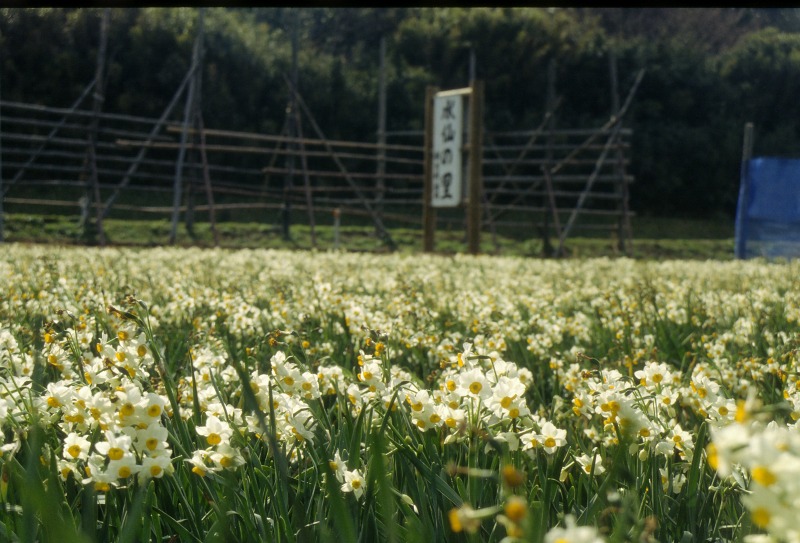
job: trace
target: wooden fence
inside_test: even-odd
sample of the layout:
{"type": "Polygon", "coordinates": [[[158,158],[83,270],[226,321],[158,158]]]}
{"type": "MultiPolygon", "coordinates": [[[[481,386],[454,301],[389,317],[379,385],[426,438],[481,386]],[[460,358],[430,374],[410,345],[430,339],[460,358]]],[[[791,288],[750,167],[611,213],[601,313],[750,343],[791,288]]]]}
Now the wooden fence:
{"type": "MultiPolygon", "coordinates": [[[[260,220],[273,223],[278,231],[278,222],[316,224],[315,215],[339,211],[343,216],[362,217],[374,223],[379,234],[391,245],[390,226],[422,227],[423,154],[421,131],[387,133],[389,144],[328,140],[301,99],[300,104],[314,137],[291,137],[210,129],[188,128],[189,138],[181,137],[187,126],[176,121],[99,112],[80,108],[81,98],[70,108],[58,108],[0,100],[3,211],[39,213],[48,208],[63,214],[74,214],[79,222],[101,228],[106,217],[133,218],[181,213],[189,230],[196,220],[260,220]],[[176,178],[183,189],[179,202],[174,201],[176,178]],[[185,167],[176,167],[181,148],[185,157],[185,167]]],[[[630,239],[628,187],[632,179],[626,172],[632,132],[621,127],[620,115],[596,130],[553,130],[543,126],[527,132],[485,132],[483,152],[483,230],[494,235],[499,231],[527,231],[542,238],[555,255],[562,253],[565,240],[579,229],[612,229],[622,244],[630,239]],[[553,248],[550,236],[558,242],[553,248]]],[[[442,213],[437,220],[460,227],[458,215],[442,213]]]]}

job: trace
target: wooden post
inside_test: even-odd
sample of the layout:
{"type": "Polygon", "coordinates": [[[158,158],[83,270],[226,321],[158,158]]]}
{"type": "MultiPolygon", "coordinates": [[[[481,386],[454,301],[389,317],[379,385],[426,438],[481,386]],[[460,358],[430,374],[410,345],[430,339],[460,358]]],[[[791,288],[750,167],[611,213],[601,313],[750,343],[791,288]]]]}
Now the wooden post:
{"type": "Polygon", "coordinates": [[[299,109],[295,109],[295,120],[297,131],[297,135],[300,140],[299,144],[301,165],[303,173],[304,189],[310,229],[310,236],[312,247],[316,247],[317,243],[316,240],[315,225],[314,206],[311,183],[308,168],[305,144],[303,142],[303,136],[301,120],[299,109]]]}
{"type": "Polygon", "coordinates": [[[386,121],[387,113],[386,64],[385,60],[386,54],[386,37],[382,36],[380,42],[380,59],[379,78],[378,101],[378,125],[377,142],[379,146],[377,150],[377,165],[376,194],[375,199],[376,213],[382,220],[383,210],[383,202],[386,190],[384,177],[386,169],[386,121]]]}
{"type": "Polygon", "coordinates": [[[198,29],[193,48],[191,72],[194,76],[190,80],[184,112],[184,118],[181,135],[181,143],[177,159],[173,193],[173,209],[169,243],[174,244],[176,240],[178,222],[182,197],[182,175],[189,131],[189,124],[192,120],[192,114],[195,110],[195,95],[200,61],[199,57],[202,40],[203,23],[202,25],[204,7],[200,8],[198,18],[198,29]]]}
{"type": "MultiPolygon", "coordinates": [[[[96,206],[96,214],[95,227],[97,231],[97,239],[101,247],[107,245],[103,226],[100,189],[96,154],[99,117],[104,99],[104,69],[108,37],[108,28],[110,16],[110,8],[104,8],[100,25],[100,41],[97,58],[95,81],[95,90],[93,94],[93,101],[92,118],[89,131],[89,139],[87,152],[90,179],[86,192],[86,197],[89,202],[94,202],[96,206]]],[[[86,220],[83,225],[84,230],[88,227],[90,221],[86,220]]]]}
{"type": "Polygon", "coordinates": [[[434,248],[434,238],[436,223],[436,211],[431,205],[433,186],[432,174],[433,174],[432,166],[433,122],[433,100],[438,88],[430,86],[426,90],[424,114],[425,114],[424,153],[423,214],[423,251],[428,252],[433,252],[434,248]]]}
{"type": "Polygon", "coordinates": [[[618,87],[618,74],[616,54],[612,47],[609,51],[609,66],[611,90],[611,99],[612,97],[611,112],[613,116],[619,111],[620,105],[620,99],[618,87]]]}
{"type": "MultiPolygon", "coordinates": [[[[2,128],[0,125],[0,243],[5,242],[4,233],[4,211],[3,202],[5,193],[3,184],[2,163],[2,128]]],[[[0,68],[3,64],[2,59],[2,48],[0,48],[0,68]]],[[[0,87],[1,89],[2,75],[2,69],[0,69],[0,87]]],[[[0,115],[0,120],[2,116],[0,115]]]]}
{"type": "Polygon", "coordinates": [[[338,250],[340,246],[340,227],[341,209],[337,207],[333,211],[333,217],[334,221],[333,226],[333,233],[334,249],[338,250]]]}
{"type": "MultiPolygon", "coordinates": [[[[194,77],[194,93],[189,114],[191,128],[189,145],[186,162],[192,165],[190,173],[186,178],[186,197],[184,221],[187,232],[191,238],[195,238],[194,226],[195,218],[195,187],[197,179],[198,170],[202,166],[198,164],[197,155],[199,123],[198,118],[202,93],[202,78],[200,70],[196,70],[194,77]]],[[[200,8],[198,16],[198,26],[197,33],[199,42],[197,54],[197,65],[202,66],[203,50],[202,40],[203,28],[203,8],[200,8]]]]}
{"type": "Polygon", "coordinates": [[[742,161],[744,162],[748,161],[752,158],[753,146],[753,140],[754,124],[751,122],[747,122],[745,125],[743,145],[742,154],[742,161]]]}
{"type": "MultiPolygon", "coordinates": [[[[297,105],[298,65],[298,11],[293,10],[291,34],[291,78],[289,103],[287,111],[288,127],[288,138],[296,138],[298,134],[296,124],[298,117],[296,113],[297,105]]],[[[296,142],[287,143],[286,168],[287,172],[284,178],[283,193],[282,224],[282,235],[285,240],[291,239],[290,229],[291,223],[291,191],[293,183],[295,160],[296,142]]]]}
{"type": "Polygon", "coordinates": [[[206,144],[202,112],[198,110],[198,123],[200,138],[200,152],[202,164],[202,170],[208,205],[210,225],[211,230],[215,247],[219,246],[219,237],[216,225],[215,203],[213,194],[206,151],[206,144]]]}
{"type": "MultiPolygon", "coordinates": [[[[617,245],[620,252],[628,256],[632,256],[632,235],[629,210],[629,189],[624,167],[624,158],[622,150],[622,138],[620,133],[615,144],[615,154],[614,173],[618,180],[615,185],[615,193],[619,199],[617,207],[620,214],[618,219],[617,230],[617,245]]],[[[616,52],[612,47],[609,51],[609,71],[611,90],[611,113],[614,117],[619,113],[620,103],[616,52]]]]}
{"type": "Polygon", "coordinates": [[[472,90],[470,98],[469,125],[469,191],[467,216],[468,251],[472,254],[478,254],[480,250],[481,204],[483,192],[482,179],[482,128],[483,106],[484,82],[475,80],[472,85],[472,90]]]}
{"type": "Polygon", "coordinates": [[[469,86],[472,87],[476,79],[476,56],[474,46],[470,46],[469,65],[469,86]]]}
{"type": "Polygon", "coordinates": [[[752,158],[754,135],[753,137],[754,125],[752,122],[746,122],[744,129],[744,133],[741,164],[739,200],[738,205],[736,221],[736,237],[735,256],[738,260],[746,258],[746,243],[747,239],[746,230],[747,209],[749,204],[749,178],[748,174],[749,162],[752,158]]]}
{"type": "MultiPolygon", "coordinates": [[[[283,126],[276,141],[271,158],[265,170],[267,172],[273,169],[279,155],[278,151],[279,151],[284,142],[283,138],[287,135],[288,125],[288,115],[284,120],[283,126]]],[[[269,190],[270,180],[269,174],[266,174],[261,189],[262,195],[269,190]]]]}
{"type": "Polygon", "coordinates": [[[548,64],[547,75],[547,111],[545,117],[547,121],[546,156],[546,161],[543,167],[545,175],[547,196],[545,196],[546,206],[550,208],[550,214],[545,213],[542,222],[542,252],[545,257],[553,256],[554,249],[550,241],[550,229],[549,218],[551,213],[557,230],[555,235],[560,236],[560,227],[554,192],[554,188],[550,171],[553,160],[553,132],[555,121],[554,111],[556,104],[556,64],[555,59],[551,58],[548,64]]]}

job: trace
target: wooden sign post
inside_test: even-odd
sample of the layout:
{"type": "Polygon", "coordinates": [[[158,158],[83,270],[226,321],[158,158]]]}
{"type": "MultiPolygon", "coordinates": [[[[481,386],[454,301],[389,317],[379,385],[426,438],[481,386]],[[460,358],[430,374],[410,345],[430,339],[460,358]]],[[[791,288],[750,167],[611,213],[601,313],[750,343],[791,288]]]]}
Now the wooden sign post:
{"type": "Polygon", "coordinates": [[[433,252],[436,223],[436,208],[466,207],[468,251],[472,254],[479,253],[482,186],[482,132],[483,82],[473,81],[471,87],[439,92],[433,87],[427,88],[425,108],[425,171],[423,220],[424,234],[424,251],[433,252]],[[466,152],[467,160],[463,160],[466,152]]]}

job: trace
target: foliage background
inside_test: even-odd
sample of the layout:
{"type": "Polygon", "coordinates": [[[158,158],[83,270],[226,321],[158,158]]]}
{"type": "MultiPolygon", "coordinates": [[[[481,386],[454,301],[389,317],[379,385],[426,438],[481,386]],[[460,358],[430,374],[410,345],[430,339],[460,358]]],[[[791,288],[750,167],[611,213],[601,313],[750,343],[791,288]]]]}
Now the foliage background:
{"type": "MultiPolygon", "coordinates": [[[[632,189],[632,207],[639,215],[732,218],[738,191],[743,124],[755,122],[755,154],[769,156],[797,156],[800,142],[796,120],[800,114],[800,17],[797,9],[725,8],[215,8],[206,10],[206,51],[202,89],[206,127],[278,133],[284,122],[288,91],[284,78],[291,66],[291,29],[297,24],[299,43],[299,89],[329,138],[371,141],[377,136],[378,42],[387,37],[388,130],[421,129],[425,86],[455,87],[467,84],[470,47],[475,50],[478,77],[486,82],[486,122],[489,129],[531,129],[540,123],[545,111],[548,63],[554,58],[557,68],[556,92],[564,98],[556,120],[561,127],[599,126],[609,117],[612,105],[607,55],[613,50],[618,58],[620,95],[624,98],[639,67],[648,70],[626,120],[635,131],[631,172],[638,179],[632,189]]],[[[63,107],[71,104],[94,75],[101,9],[35,9],[7,8],[0,10],[0,35],[2,99],[63,107]]],[[[194,8],[129,8],[112,10],[104,111],[159,117],[188,69],[198,12],[194,8]]]]}

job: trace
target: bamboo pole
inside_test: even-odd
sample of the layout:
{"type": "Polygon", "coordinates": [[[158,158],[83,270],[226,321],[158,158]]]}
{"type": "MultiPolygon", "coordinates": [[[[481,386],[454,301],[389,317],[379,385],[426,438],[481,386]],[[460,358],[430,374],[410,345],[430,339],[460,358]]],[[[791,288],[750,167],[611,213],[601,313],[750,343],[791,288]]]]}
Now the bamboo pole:
{"type": "Polygon", "coordinates": [[[481,209],[483,192],[482,177],[482,131],[484,82],[476,80],[472,82],[472,91],[470,97],[469,128],[469,192],[467,229],[468,245],[468,251],[472,254],[480,253],[481,209]]]}
{"type": "MultiPolygon", "coordinates": [[[[2,101],[2,105],[8,109],[17,109],[57,115],[65,115],[69,117],[78,117],[91,118],[93,113],[89,110],[85,110],[73,109],[74,105],[69,108],[63,108],[12,101],[2,101]]],[[[115,120],[126,121],[149,125],[153,125],[154,118],[123,114],[103,112],[100,115],[103,121],[115,120]]],[[[82,96],[85,98],[91,90],[95,82],[93,80],[83,92],[82,96]]],[[[82,98],[75,102],[82,103],[82,98]]]]}
{"type": "MultiPolygon", "coordinates": [[[[398,144],[388,144],[381,146],[380,144],[365,142],[356,142],[348,140],[323,140],[308,138],[300,138],[285,136],[286,131],[285,128],[281,131],[280,135],[275,135],[207,128],[205,129],[207,136],[224,137],[257,141],[275,142],[282,143],[303,143],[307,145],[312,145],[351,148],[358,148],[372,150],[378,150],[382,147],[388,150],[397,151],[420,152],[421,146],[398,144]]],[[[180,132],[182,127],[171,125],[166,127],[167,132],[180,132]]],[[[387,131],[387,135],[391,132],[387,131]]]]}
{"type": "Polygon", "coordinates": [[[435,243],[436,211],[432,204],[433,182],[432,178],[433,168],[432,146],[433,144],[433,101],[438,88],[430,86],[426,88],[425,106],[424,110],[425,117],[424,124],[425,128],[424,137],[424,176],[423,199],[423,250],[426,252],[433,252],[435,243]]]}
{"type": "Polygon", "coordinates": [[[735,256],[738,260],[747,258],[747,212],[749,205],[749,166],[753,151],[754,131],[754,124],[751,122],[747,122],[744,127],[743,142],[740,175],[740,183],[739,200],[737,208],[737,214],[735,226],[735,256]]]}
{"type": "Polygon", "coordinates": [[[205,149],[206,144],[202,112],[198,110],[198,120],[200,140],[200,151],[202,166],[203,177],[206,193],[209,216],[210,226],[214,242],[214,247],[219,246],[219,236],[216,224],[216,210],[213,191],[209,171],[209,166],[205,149]]]}
{"type": "Polygon", "coordinates": [[[383,208],[383,201],[385,194],[386,152],[386,122],[387,112],[386,95],[387,91],[386,86],[386,38],[383,34],[380,39],[379,54],[379,73],[378,96],[378,120],[377,141],[378,145],[377,156],[377,174],[376,183],[377,191],[375,199],[376,211],[379,218],[382,216],[383,208]]]}
{"type": "MultiPolygon", "coordinates": [[[[4,208],[4,193],[5,195],[3,180],[4,180],[2,166],[3,168],[2,156],[3,152],[2,143],[3,136],[2,125],[2,116],[0,113],[0,243],[5,242],[4,229],[5,225],[4,208]]],[[[3,67],[3,49],[0,47],[0,67],[3,67]]],[[[1,99],[2,79],[2,69],[0,69],[0,97],[1,99]]]]}
{"type": "MultiPolygon", "coordinates": [[[[317,247],[315,228],[315,221],[313,196],[308,166],[305,147],[303,143],[299,143],[301,164],[303,173],[304,189],[310,229],[310,235],[312,247],[317,247]]],[[[295,109],[296,121],[296,126],[298,135],[302,140],[302,126],[299,111],[295,109]]]]}
{"type": "Polygon", "coordinates": [[[618,129],[620,125],[618,124],[615,129],[610,135],[605,148],[597,160],[595,168],[593,172],[590,176],[587,181],[586,187],[580,195],[577,204],[573,209],[564,228],[561,232],[559,238],[559,243],[556,254],[558,256],[563,256],[564,243],[571,230],[573,225],[585,202],[591,191],[594,181],[598,174],[613,143],[617,136],[618,129]]]}
{"type": "Polygon", "coordinates": [[[182,196],[182,174],[188,136],[188,126],[192,118],[192,114],[196,106],[194,102],[200,61],[200,49],[202,45],[203,29],[203,8],[200,8],[198,16],[198,29],[193,48],[192,61],[190,70],[194,76],[190,79],[184,111],[183,129],[181,133],[181,145],[179,149],[176,166],[174,186],[173,209],[169,239],[169,244],[174,244],[176,239],[178,221],[180,213],[179,209],[182,196]]]}
{"type": "MultiPolygon", "coordinates": [[[[86,130],[86,125],[82,123],[61,123],[28,117],[12,116],[3,115],[1,119],[11,125],[23,125],[27,127],[34,127],[51,128],[57,126],[66,131],[75,131],[82,132],[86,130]]],[[[118,137],[135,137],[148,136],[144,132],[108,128],[101,125],[98,128],[98,136],[111,135],[118,137]]],[[[31,136],[28,141],[41,142],[46,140],[46,136],[31,136]]],[[[172,141],[172,138],[165,136],[160,136],[155,138],[164,141],[172,141]]],[[[97,115],[100,121],[106,120],[106,116],[101,111],[97,115]]],[[[60,139],[53,137],[51,140],[57,142],[71,139],[67,138],[60,139]]],[[[80,110],[75,112],[75,117],[79,113],[85,113],[80,110]]],[[[26,154],[30,154],[30,149],[25,149],[26,154]]],[[[46,151],[42,150],[39,154],[46,154],[46,151]]]]}
{"type": "MultiPolygon", "coordinates": [[[[615,191],[619,199],[618,207],[620,214],[618,221],[617,236],[618,248],[620,252],[628,256],[632,256],[632,231],[629,214],[629,193],[627,179],[625,175],[624,160],[620,138],[618,138],[615,147],[615,174],[619,179],[615,187],[615,191]]],[[[615,51],[612,47],[609,51],[609,76],[611,88],[612,107],[612,113],[616,113],[620,108],[620,103],[618,79],[617,58],[615,51]]]]}
{"type": "MultiPolygon", "coordinates": [[[[108,38],[108,29],[110,17],[110,8],[104,8],[102,16],[100,30],[100,44],[98,49],[93,108],[93,115],[89,132],[88,158],[90,173],[91,196],[89,200],[99,204],[102,200],[99,185],[96,146],[98,133],[99,115],[105,98],[104,93],[104,71],[108,38]]],[[[103,226],[102,210],[96,206],[95,225],[99,242],[101,247],[106,246],[106,238],[103,226]]]]}
{"type": "MultiPolygon", "coordinates": [[[[553,185],[552,178],[548,168],[544,167],[542,169],[544,175],[546,186],[546,190],[545,194],[547,198],[548,208],[553,220],[553,226],[555,227],[556,235],[560,237],[562,232],[559,215],[555,198],[556,196],[553,185]]],[[[547,220],[548,215],[545,214],[544,224],[543,247],[547,257],[551,255],[552,249],[549,238],[549,223],[547,220]]],[[[561,256],[557,254],[556,256],[561,256]]]]}
{"type": "MultiPolygon", "coordinates": [[[[552,178],[549,172],[553,159],[554,154],[553,143],[554,138],[553,131],[555,123],[555,116],[550,116],[546,125],[548,129],[546,143],[545,158],[546,162],[542,167],[544,175],[545,179],[547,196],[546,200],[553,216],[556,229],[557,235],[561,234],[560,222],[556,207],[555,197],[553,193],[553,185],[552,178]]],[[[547,81],[547,104],[548,112],[554,110],[553,105],[556,99],[556,59],[551,57],[548,64],[547,81]]],[[[545,213],[543,218],[542,239],[543,254],[548,257],[552,255],[553,251],[552,245],[550,241],[550,229],[549,216],[545,213]]]]}
{"type": "MultiPolygon", "coordinates": [[[[387,246],[392,250],[396,249],[396,245],[380,219],[376,214],[370,203],[366,198],[360,188],[350,176],[346,174],[345,178],[375,224],[379,235],[387,246]]],[[[296,88],[294,90],[298,103],[305,113],[320,140],[326,141],[324,134],[319,126],[316,122],[311,112],[296,88]]],[[[340,158],[340,154],[336,153],[332,147],[326,143],[326,149],[342,173],[348,174],[340,158]]]]}
{"type": "MultiPolygon", "coordinates": [[[[299,14],[297,10],[293,10],[291,24],[291,80],[289,86],[289,102],[287,108],[287,126],[288,136],[294,138],[298,136],[296,124],[298,120],[297,109],[298,81],[298,51],[299,47],[298,38],[299,14]]],[[[295,167],[294,160],[297,147],[296,143],[292,142],[287,144],[286,165],[287,172],[284,178],[283,193],[282,232],[284,240],[290,240],[291,212],[291,201],[289,197],[289,193],[292,187],[295,167]]]]}
{"type": "MultiPolygon", "coordinates": [[[[269,149],[262,147],[229,145],[215,144],[206,146],[208,151],[221,152],[234,152],[254,154],[290,154],[296,152],[291,150],[281,150],[269,149]]],[[[344,153],[335,151],[332,147],[328,150],[320,151],[306,151],[305,154],[310,157],[330,157],[332,152],[340,158],[363,160],[375,160],[375,155],[371,154],[344,153]]],[[[158,149],[180,149],[181,143],[160,143],[153,142],[118,139],[115,143],[120,146],[127,146],[144,147],[158,149]]],[[[399,164],[416,165],[421,165],[421,160],[407,159],[395,157],[387,157],[387,161],[399,164]]],[[[195,144],[188,144],[188,148],[195,144]]]]}

